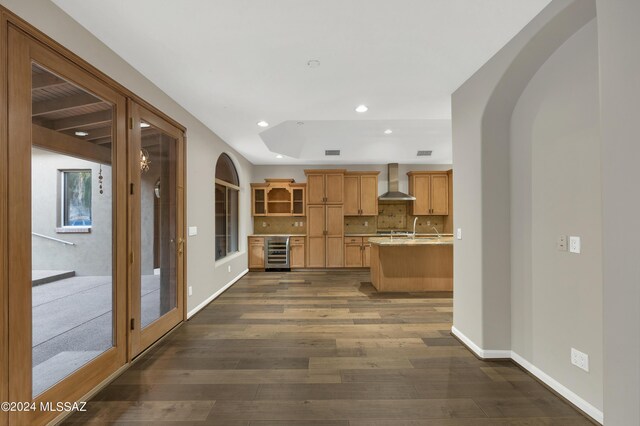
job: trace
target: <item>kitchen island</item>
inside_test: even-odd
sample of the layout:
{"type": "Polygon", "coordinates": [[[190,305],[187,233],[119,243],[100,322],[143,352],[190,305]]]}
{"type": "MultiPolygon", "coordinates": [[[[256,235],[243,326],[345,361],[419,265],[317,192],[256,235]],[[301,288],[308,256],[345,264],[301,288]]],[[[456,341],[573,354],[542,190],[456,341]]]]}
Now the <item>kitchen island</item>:
{"type": "Polygon", "coordinates": [[[374,237],[369,239],[371,246],[371,278],[373,286],[380,292],[415,292],[438,291],[453,291],[453,237],[432,238],[390,237],[374,237]]]}

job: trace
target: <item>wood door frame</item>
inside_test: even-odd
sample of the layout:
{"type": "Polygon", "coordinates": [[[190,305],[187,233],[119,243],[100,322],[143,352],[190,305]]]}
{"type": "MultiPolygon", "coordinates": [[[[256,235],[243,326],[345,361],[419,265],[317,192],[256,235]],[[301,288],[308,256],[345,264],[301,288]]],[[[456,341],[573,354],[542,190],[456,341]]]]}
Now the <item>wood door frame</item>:
{"type": "MultiPolygon", "coordinates": [[[[8,364],[8,259],[8,225],[7,221],[8,205],[8,134],[7,126],[8,120],[7,102],[3,100],[0,104],[0,125],[4,125],[0,133],[0,402],[9,401],[8,364]]],[[[3,83],[7,81],[7,21],[1,18],[0,23],[0,69],[0,99],[7,100],[7,85],[3,83]]],[[[8,424],[8,413],[0,410],[0,424],[8,424]]]]}
{"type": "MultiPolygon", "coordinates": [[[[8,239],[11,243],[12,258],[21,260],[8,264],[8,281],[14,283],[9,294],[8,322],[12,325],[8,330],[8,357],[9,401],[35,401],[37,405],[42,401],[76,401],[126,363],[126,254],[116,249],[126,243],[126,127],[126,100],[122,95],[68,59],[44,45],[8,21],[7,29],[8,101],[7,120],[13,143],[8,146],[8,200],[8,239]],[[113,191],[112,253],[113,269],[113,332],[114,346],[87,363],[58,383],[32,399],[32,360],[31,227],[31,213],[31,65],[33,61],[112,104],[114,108],[112,135],[114,142],[112,147],[113,191]]],[[[46,423],[59,413],[37,412],[9,413],[9,422],[16,424],[35,424],[46,423]]]]}
{"type": "Polygon", "coordinates": [[[129,158],[128,181],[134,191],[129,193],[129,209],[128,213],[129,227],[127,248],[130,258],[128,277],[129,285],[128,296],[129,300],[128,317],[128,325],[133,320],[134,327],[127,327],[129,336],[127,358],[130,361],[185,319],[186,311],[186,242],[185,238],[186,208],[184,185],[185,179],[185,140],[183,131],[152,111],[132,100],[128,100],[128,118],[129,122],[128,145],[129,158]],[[138,160],[141,146],[141,129],[139,122],[143,120],[176,140],[176,241],[182,245],[182,252],[177,253],[176,307],[150,324],[142,331],[141,326],[141,306],[138,302],[141,296],[140,273],[141,198],[140,193],[141,183],[140,168],[138,160]]]}

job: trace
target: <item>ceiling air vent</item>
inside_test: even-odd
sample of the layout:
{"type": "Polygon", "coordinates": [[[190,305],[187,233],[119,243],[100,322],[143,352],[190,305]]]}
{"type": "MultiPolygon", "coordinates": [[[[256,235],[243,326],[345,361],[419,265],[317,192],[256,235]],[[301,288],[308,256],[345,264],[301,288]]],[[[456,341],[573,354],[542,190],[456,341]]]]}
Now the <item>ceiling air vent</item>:
{"type": "Polygon", "coordinates": [[[339,156],[340,154],[340,150],[325,150],[325,155],[328,156],[339,156]]]}
{"type": "Polygon", "coordinates": [[[431,156],[432,152],[431,150],[421,150],[417,151],[417,156],[431,156]]]}

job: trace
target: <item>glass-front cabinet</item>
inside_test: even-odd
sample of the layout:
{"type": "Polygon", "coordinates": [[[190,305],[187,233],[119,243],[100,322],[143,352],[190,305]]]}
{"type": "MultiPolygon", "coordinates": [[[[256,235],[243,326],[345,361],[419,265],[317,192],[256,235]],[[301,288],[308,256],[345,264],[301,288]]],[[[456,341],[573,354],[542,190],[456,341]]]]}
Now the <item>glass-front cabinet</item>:
{"type": "Polygon", "coordinates": [[[252,183],[252,212],[253,216],[305,216],[305,190],[306,184],[295,183],[293,179],[265,179],[265,183],[252,183]]]}
{"type": "Polygon", "coordinates": [[[290,186],[292,193],[292,216],[305,216],[305,192],[306,184],[301,183],[299,184],[292,183],[290,186]]]}
{"type": "Polygon", "coordinates": [[[267,216],[266,198],[266,194],[267,186],[262,184],[251,184],[252,190],[252,212],[253,216],[267,216]]]}

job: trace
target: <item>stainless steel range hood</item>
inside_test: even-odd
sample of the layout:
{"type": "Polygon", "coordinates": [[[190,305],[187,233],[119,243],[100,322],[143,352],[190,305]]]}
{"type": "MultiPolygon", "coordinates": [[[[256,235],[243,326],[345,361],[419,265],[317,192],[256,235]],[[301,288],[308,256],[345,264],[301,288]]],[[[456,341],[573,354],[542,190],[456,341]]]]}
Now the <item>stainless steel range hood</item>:
{"type": "Polygon", "coordinates": [[[389,163],[388,166],[388,191],[379,197],[378,199],[382,201],[409,201],[416,200],[416,198],[412,196],[399,191],[398,168],[398,163],[389,163]]]}

